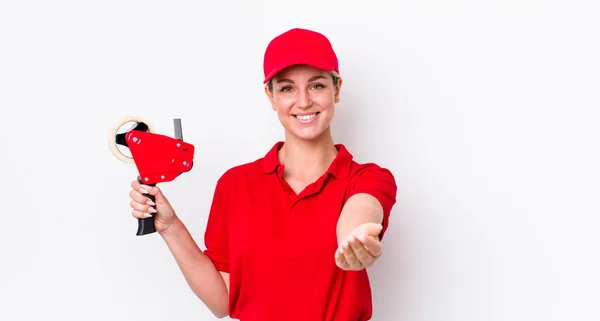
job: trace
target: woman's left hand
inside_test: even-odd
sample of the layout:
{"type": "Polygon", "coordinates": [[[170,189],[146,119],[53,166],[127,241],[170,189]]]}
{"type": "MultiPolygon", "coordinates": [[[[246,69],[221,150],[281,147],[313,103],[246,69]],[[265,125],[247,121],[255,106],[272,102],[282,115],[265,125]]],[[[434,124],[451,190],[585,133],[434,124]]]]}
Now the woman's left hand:
{"type": "Polygon", "coordinates": [[[382,255],[382,247],[378,236],[382,228],[382,224],[370,223],[365,223],[355,228],[346,239],[340,242],[338,249],[335,254],[335,258],[337,266],[345,270],[349,270],[358,271],[371,266],[382,255]]]}

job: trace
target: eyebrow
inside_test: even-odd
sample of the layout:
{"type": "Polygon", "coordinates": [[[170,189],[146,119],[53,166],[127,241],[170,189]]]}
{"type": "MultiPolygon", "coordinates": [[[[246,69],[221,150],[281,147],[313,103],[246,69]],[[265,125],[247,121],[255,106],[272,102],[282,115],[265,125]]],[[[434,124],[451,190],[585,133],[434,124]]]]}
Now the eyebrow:
{"type": "MultiPolygon", "coordinates": [[[[326,77],[322,75],[312,76],[308,81],[310,82],[314,81],[318,79],[326,79],[326,77]]],[[[285,83],[295,83],[290,79],[279,79],[278,78],[277,83],[287,82],[285,83]]]]}

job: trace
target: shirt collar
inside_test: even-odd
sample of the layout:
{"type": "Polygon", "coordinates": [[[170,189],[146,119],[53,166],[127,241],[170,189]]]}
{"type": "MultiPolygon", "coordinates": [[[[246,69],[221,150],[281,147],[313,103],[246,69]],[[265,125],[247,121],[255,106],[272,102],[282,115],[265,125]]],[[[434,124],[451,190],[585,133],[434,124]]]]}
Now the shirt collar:
{"type": "MultiPolygon", "coordinates": [[[[346,178],[350,173],[353,156],[343,144],[336,144],[335,146],[338,151],[338,153],[330,165],[325,174],[330,174],[337,178],[346,178]]],[[[262,169],[265,174],[270,174],[276,171],[279,166],[282,165],[279,161],[277,153],[284,144],[283,140],[274,144],[274,145],[262,159],[261,164],[262,169]]]]}

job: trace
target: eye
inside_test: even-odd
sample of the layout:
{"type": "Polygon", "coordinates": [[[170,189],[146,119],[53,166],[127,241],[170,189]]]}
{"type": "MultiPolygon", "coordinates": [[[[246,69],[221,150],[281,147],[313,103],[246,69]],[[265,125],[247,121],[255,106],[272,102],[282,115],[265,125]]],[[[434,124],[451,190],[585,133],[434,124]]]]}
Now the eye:
{"type": "Polygon", "coordinates": [[[322,84],[316,83],[318,84],[313,84],[312,88],[315,89],[320,90],[318,89],[323,89],[325,86],[322,84]]]}
{"type": "Polygon", "coordinates": [[[293,88],[290,86],[285,86],[281,88],[280,91],[283,92],[287,92],[291,90],[293,88]]]}

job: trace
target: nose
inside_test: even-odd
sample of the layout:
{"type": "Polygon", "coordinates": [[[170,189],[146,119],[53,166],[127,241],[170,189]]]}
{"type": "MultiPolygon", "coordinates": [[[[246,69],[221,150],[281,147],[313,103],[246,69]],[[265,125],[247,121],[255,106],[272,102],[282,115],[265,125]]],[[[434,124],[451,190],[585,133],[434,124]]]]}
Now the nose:
{"type": "Polygon", "coordinates": [[[308,90],[304,89],[305,90],[299,90],[298,92],[297,107],[305,109],[305,108],[309,108],[312,104],[312,101],[309,93],[308,90]]]}

